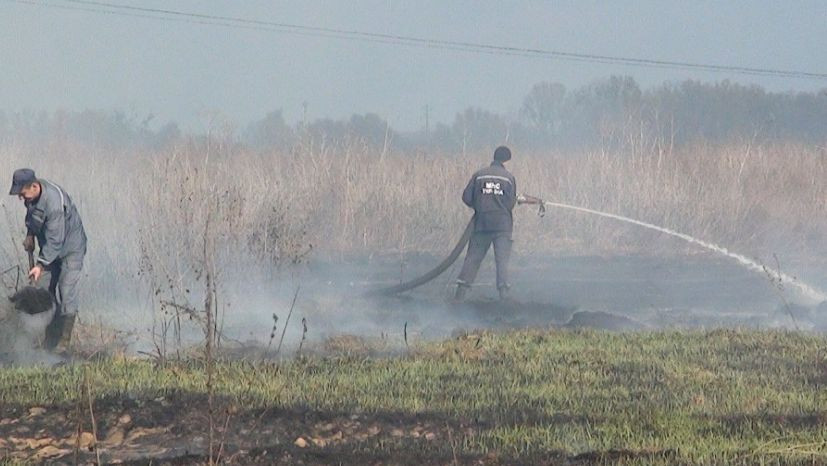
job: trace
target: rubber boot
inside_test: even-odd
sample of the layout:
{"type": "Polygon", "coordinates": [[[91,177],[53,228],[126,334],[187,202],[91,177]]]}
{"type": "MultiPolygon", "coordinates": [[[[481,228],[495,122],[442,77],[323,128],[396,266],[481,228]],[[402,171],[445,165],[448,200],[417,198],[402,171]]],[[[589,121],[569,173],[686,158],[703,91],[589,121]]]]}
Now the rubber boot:
{"type": "Polygon", "coordinates": [[[43,344],[44,349],[51,351],[56,347],[62,334],[62,327],[63,321],[62,316],[58,314],[53,317],[51,321],[47,326],[45,330],[45,336],[43,344]]]}
{"type": "Polygon", "coordinates": [[[64,318],[64,322],[60,338],[57,345],[57,350],[61,352],[68,352],[71,341],[76,315],[72,314],[72,315],[63,316],[64,318]]]}
{"type": "Polygon", "coordinates": [[[464,301],[466,297],[467,292],[469,288],[467,285],[462,284],[458,284],[455,293],[454,297],[453,302],[460,303],[464,301]]]}
{"type": "Polygon", "coordinates": [[[508,286],[504,286],[499,288],[498,287],[499,297],[501,301],[506,301],[510,300],[510,287],[508,286]]]}
{"type": "Polygon", "coordinates": [[[58,349],[65,352],[70,342],[75,320],[75,315],[57,315],[46,328],[44,344],[45,349],[52,351],[58,349]]]}

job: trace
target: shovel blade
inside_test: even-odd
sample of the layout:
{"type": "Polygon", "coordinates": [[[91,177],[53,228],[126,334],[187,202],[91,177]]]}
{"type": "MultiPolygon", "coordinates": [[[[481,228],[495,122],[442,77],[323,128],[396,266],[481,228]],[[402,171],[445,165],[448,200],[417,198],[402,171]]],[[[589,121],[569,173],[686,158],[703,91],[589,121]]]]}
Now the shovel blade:
{"type": "Polygon", "coordinates": [[[15,309],[21,312],[31,315],[40,314],[46,312],[54,312],[55,306],[54,300],[48,290],[42,288],[31,286],[25,286],[8,299],[14,304],[15,309]]]}

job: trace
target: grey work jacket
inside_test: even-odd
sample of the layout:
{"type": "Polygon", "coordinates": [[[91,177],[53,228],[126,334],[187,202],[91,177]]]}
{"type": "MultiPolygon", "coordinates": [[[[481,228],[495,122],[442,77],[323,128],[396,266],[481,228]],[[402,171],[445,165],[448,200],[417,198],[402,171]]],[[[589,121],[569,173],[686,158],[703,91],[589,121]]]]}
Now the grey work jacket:
{"type": "Polygon", "coordinates": [[[475,210],[475,232],[511,232],[513,228],[512,210],[517,202],[517,190],[515,177],[500,162],[494,161],[491,165],[475,172],[463,192],[462,198],[464,203],[475,210]]]}
{"type": "Polygon", "coordinates": [[[27,212],[25,222],[29,234],[37,238],[40,249],[37,261],[44,266],[50,266],[55,260],[62,259],[73,254],[85,255],[87,244],[87,239],[81,219],[73,202],[61,187],[44,179],[40,179],[41,193],[38,199],[26,203],[27,212]]]}

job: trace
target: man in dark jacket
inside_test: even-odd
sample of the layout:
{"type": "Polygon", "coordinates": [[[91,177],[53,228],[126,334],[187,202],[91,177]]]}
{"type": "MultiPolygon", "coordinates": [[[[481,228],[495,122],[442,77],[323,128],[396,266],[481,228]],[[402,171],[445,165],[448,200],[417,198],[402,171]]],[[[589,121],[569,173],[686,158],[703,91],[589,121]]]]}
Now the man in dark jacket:
{"type": "Polygon", "coordinates": [[[46,284],[56,304],[56,314],[46,329],[44,345],[47,349],[54,350],[59,345],[64,348],[69,343],[78,307],[77,298],[78,286],[87,245],[87,240],[81,219],[73,202],[61,187],[47,180],[37,178],[34,171],[30,169],[20,169],[14,172],[10,195],[16,195],[23,201],[27,211],[25,221],[27,229],[27,235],[23,245],[27,252],[34,252],[36,238],[40,249],[35,263],[27,275],[33,282],[46,284]]]}
{"type": "Polygon", "coordinates": [[[511,159],[511,152],[507,147],[501,146],[494,151],[494,159],[490,166],[477,171],[471,178],[462,195],[463,202],[475,210],[474,231],[470,239],[464,263],[457,282],[455,301],[462,301],[473,283],[482,261],[492,243],[493,244],[497,271],[497,285],[500,298],[507,299],[510,286],[508,279],[508,263],[511,252],[513,223],[512,211],[517,202],[516,178],[505,168],[504,163],[511,159]]]}

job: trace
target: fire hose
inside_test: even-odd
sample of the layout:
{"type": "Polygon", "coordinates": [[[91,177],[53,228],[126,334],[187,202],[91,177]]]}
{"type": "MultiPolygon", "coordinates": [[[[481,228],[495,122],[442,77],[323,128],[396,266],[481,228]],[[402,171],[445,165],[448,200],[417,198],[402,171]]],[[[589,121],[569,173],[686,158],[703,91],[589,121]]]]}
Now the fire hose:
{"type": "Polygon", "coordinates": [[[474,229],[474,216],[468,223],[461,237],[454,247],[450,254],[435,268],[423,275],[412,280],[393,286],[385,288],[373,290],[366,293],[366,296],[393,295],[418,287],[434,279],[440,275],[452,265],[462,252],[469,241],[474,229]]]}
{"type": "MultiPolygon", "coordinates": [[[[440,275],[452,265],[460,255],[468,243],[474,230],[475,217],[472,216],[459,240],[454,247],[449,255],[433,269],[421,276],[403,283],[394,286],[372,290],[367,292],[364,296],[387,296],[396,294],[411,290],[431,281],[440,275]]],[[[539,206],[538,216],[545,216],[545,203],[542,199],[532,196],[522,195],[518,197],[518,204],[530,204],[539,206]]]]}

